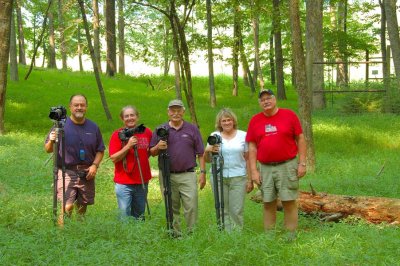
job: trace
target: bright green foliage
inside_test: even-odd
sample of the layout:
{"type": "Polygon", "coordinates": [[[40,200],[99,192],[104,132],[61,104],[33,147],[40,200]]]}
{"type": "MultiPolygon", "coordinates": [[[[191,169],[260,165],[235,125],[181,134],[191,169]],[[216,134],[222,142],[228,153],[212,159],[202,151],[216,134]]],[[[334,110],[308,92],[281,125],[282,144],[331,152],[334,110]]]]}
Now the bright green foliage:
{"type": "MultiPolygon", "coordinates": [[[[152,129],[157,125],[167,120],[167,102],[174,97],[172,76],[165,79],[156,76],[133,78],[128,76],[109,79],[103,77],[104,87],[114,121],[107,121],[92,74],[85,74],[35,69],[29,81],[9,82],[6,110],[6,127],[8,133],[0,138],[0,265],[398,265],[398,254],[400,234],[399,228],[385,225],[371,225],[352,217],[341,223],[322,223],[317,218],[301,215],[297,240],[288,243],[282,227],[282,213],[278,214],[278,226],[276,232],[264,234],[262,222],[262,206],[247,199],[245,205],[245,227],[243,232],[224,233],[217,231],[212,193],[209,184],[199,194],[199,225],[195,233],[180,240],[173,240],[167,237],[164,206],[156,177],[150,182],[149,199],[152,216],[143,223],[121,223],[117,218],[117,206],[112,179],[113,175],[113,166],[110,160],[102,162],[96,181],[97,189],[96,204],[90,207],[85,221],[68,220],[64,229],[55,228],[52,223],[52,161],[44,165],[49,155],[44,152],[43,144],[45,136],[52,124],[48,116],[50,106],[62,104],[66,106],[70,95],[78,92],[86,94],[89,100],[88,116],[99,124],[107,144],[112,131],[123,125],[117,116],[121,107],[128,104],[135,104],[140,112],[141,122],[152,129]],[[156,86],[154,91],[148,85],[148,78],[156,86]]],[[[336,194],[399,197],[400,186],[399,179],[400,120],[395,115],[377,114],[343,115],[330,108],[313,114],[313,123],[317,162],[316,173],[308,175],[301,180],[302,190],[309,190],[309,182],[319,192],[336,194]],[[384,172],[376,176],[384,164],[384,172]]],[[[231,107],[239,117],[239,128],[246,130],[249,118],[259,110],[256,97],[247,90],[241,90],[238,97],[230,96],[230,77],[216,76],[216,86],[219,108],[213,109],[208,106],[208,82],[206,78],[194,78],[194,96],[203,139],[214,129],[215,114],[223,107],[231,107]]],[[[278,105],[297,110],[297,101],[293,90],[288,88],[288,100],[278,105]]],[[[157,165],[152,158],[153,169],[157,165]]],[[[185,118],[190,119],[187,112],[185,118]]]]}

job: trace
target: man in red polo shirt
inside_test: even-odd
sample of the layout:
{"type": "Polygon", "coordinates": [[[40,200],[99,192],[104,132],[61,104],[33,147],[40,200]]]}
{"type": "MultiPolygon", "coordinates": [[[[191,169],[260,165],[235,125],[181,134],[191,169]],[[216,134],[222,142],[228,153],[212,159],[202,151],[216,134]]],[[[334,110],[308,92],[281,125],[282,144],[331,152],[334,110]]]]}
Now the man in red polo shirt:
{"type": "Polygon", "coordinates": [[[266,89],[259,92],[259,102],[262,112],[254,115],[250,121],[247,132],[246,140],[249,144],[249,160],[252,179],[255,183],[259,185],[262,193],[264,205],[264,226],[265,230],[274,229],[276,221],[277,197],[282,201],[284,212],[284,225],[287,230],[295,233],[298,223],[298,210],[296,200],[298,196],[299,178],[303,177],[306,173],[306,142],[302,130],[300,122],[296,114],[291,110],[277,107],[275,95],[272,90],[266,89]],[[257,169],[257,160],[259,163],[259,169],[257,169]]]}

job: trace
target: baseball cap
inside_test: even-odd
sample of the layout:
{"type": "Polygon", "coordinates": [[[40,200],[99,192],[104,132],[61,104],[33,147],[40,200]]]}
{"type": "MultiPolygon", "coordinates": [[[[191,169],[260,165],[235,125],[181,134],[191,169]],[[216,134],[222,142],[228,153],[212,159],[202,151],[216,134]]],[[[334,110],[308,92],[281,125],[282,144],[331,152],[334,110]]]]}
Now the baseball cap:
{"type": "Polygon", "coordinates": [[[270,95],[274,95],[274,92],[270,89],[262,89],[261,91],[260,89],[259,96],[257,97],[261,98],[261,96],[265,93],[266,93],[270,95]]]}
{"type": "Polygon", "coordinates": [[[171,100],[168,105],[168,109],[169,108],[173,106],[179,106],[184,108],[184,105],[182,101],[178,99],[173,99],[175,100],[171,100]]]}

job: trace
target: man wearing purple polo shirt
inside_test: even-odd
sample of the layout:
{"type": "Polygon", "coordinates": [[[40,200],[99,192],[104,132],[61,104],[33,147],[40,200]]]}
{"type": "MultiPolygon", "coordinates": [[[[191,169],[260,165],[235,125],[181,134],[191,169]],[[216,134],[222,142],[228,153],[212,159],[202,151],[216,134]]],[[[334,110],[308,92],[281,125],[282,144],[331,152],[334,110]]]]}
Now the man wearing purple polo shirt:
{"type": "MultiPolygon", "coordinates": [[[[197,156],[200,166],[200,170],[199,181],[200,189],[203,189],[206,183],[205,161],[203,157],[204,147],[201,135],[197,127],[190,123],[183,120],[183,116],[185,112],[184,103],[180,100],[176,99],[169,102],[168,111],[169,121],[159,126],[169,130],[168,138],[166,141],[161,139],[157,136],[157,130],[154,130],[150,145],[150,152],[152,156],[156,156],[160,154],[160,150],[167,150],[170,160],[170,177],[171,183],[174,235],[181,235],[180,216],[180,207],[183,206],[183,213],[186,221],[188,233],[192,231],[198,219],[198,199],[197,180],[195,168],[197,167],[196,158],[197,156]]],[[[160,169],[160,179],[161,189],[163,189],[161,174],[160,169]]],[[[159,158],[159,165],[161,163],[159,158]]]]}

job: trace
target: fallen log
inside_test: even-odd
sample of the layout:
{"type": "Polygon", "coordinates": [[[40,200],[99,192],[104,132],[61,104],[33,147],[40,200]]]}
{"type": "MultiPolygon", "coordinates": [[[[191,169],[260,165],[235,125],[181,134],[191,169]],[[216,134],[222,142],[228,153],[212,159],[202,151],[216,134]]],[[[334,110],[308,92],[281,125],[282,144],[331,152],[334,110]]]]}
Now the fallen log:
{"type": "MultiPolygon", "coordinates": [[[[376,224],[383,223],[385,222],[394,225],[400,225],[400,199],[387,198],[381,197],[353,196],[339,195],[335,195],[324,193],[315,193],[299,191],[298,205],[300,210],[308,214],[317,214],[325,221],[334,221],[351,216],[359,217],[369,222],[376,224]]],[[[257,191],[250,199],[261,204],[262,201],[261,192],[257,191]]]]}

